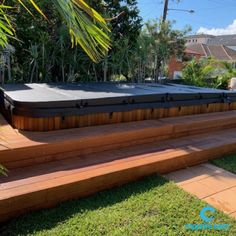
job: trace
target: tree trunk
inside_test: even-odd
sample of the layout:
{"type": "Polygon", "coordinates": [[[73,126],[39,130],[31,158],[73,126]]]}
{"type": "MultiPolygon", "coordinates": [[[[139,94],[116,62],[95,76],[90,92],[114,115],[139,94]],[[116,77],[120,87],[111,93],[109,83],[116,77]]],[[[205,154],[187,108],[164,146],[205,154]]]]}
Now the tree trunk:
{"type": "Polygon", "coordinates": [[[108,67],[108,63],[107,58],[103,59],[105,60],[104,63],[104,67],[103,80],[105,83],[107,80],[107,75],[108,67]]]}

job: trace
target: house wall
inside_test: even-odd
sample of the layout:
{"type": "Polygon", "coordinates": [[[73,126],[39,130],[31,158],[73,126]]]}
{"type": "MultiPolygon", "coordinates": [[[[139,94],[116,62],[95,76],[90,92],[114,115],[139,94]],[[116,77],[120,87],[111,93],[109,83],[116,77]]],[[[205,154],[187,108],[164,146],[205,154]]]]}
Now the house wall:
{"type": "Polygon", "coordinates": [[[186,38],[186,45],[197,44],[207,44],[211,38],[209,37],[201,37],[197,36],[197,37],[186,38]]]}
{"type": "Polygon", "coordinates": [[[182,71],[183,67],[184,67],[183,62],[177,61],[179,60],[175,57],[172,57],[169,62],[168,67],[168,77],[169,79],[173,79],[174,77],[175,70],[176,71],[182,71]]]}
{"type": "MultiPolygon", "coordinates": [[[[174,79],[175,72],[181,72],[183,69],[186,63],[186,61],[184,61],[184,62],[175,57],[173,57],[169,60],[168,67],[168,78],[170,79],[174,79]]],[[[184,55],[191,58],[195,57],[198,61],[201,57],[201,55],[197,54],[188,54],[190,53],[184,55]]]]}

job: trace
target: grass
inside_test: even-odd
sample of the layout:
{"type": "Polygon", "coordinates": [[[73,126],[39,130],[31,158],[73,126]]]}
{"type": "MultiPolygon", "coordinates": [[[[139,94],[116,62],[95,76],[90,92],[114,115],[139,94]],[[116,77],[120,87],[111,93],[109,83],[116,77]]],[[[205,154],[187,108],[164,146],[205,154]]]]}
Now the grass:
{"type": "Polygon", "coordinates": [[[211,163],[215,165],[231,172],[236,174],[236,154],[231,154],[219,159],[212,160],[211,163]]]}
{"type": "Polygon", "coordinates": [[[127,185],[98,193],[88,198],[66,202],[55,208],[32,213],[14,220],[0,229],[0,235],[39,235],[62,236],[66,235],[70,236],[89,235],[146,235],[144,236],[153,235],[179,235],[236,235],[236,221],[221,212],[217,212],[213,223],[222,224],[230,224],[230,231],[218,231],[206,230],[199,232],[186,230],[184,225],[189,223],[201,224],[203,223],[199,215],[200,210],[207,204],[190,195],[177,187],[174,183],[170,182],[159,176],[155,175],[127,185]]]}

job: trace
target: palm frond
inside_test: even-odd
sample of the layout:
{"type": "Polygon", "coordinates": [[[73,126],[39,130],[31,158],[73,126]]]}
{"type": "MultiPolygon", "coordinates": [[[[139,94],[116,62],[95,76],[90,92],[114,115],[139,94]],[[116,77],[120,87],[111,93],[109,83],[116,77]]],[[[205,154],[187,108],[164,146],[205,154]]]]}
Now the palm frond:
{"type": "MultiPolygon", "coordinates": [[[[101,58],[105,56],[110,48],[110,39],[108,35],[109,30],[106,23],[105,19],[97,12],[92,8],[83,0],[53,0],[53,2],[57,8],[63,20],[66,24],[69,29],[69,31],[71,38],[72,46],[79,44],[91,59],[95,62],[101,61],[101,58]]],[[[33,0],[29,0],[30,2],[38,12],[46,18],[44,14],[36,4],[33,0]]]]}
{"type": "MultiPolygon", "coordinates": [[[[35,2],[34,0],[28,0],[39,13],[46,19],[47,19],[47,18],[38,6],[35,2]]],[[[20,1],[22,0],[17,0],[20,1]]],[[[26,9],[29,11],[27,8],[26,9]]]]}
{"type": "Polygon", "coordinates": [[[79,44],[88,55],[94,62],[98,62],[103,57],[106,55],[110,47],[110,39],[108,35],[109,30],[105,21],[95,10],[91,8],[82,0],[67,0],[69,1],[61,0],[53,0],[62,18],[66,24],[69,30],[71,37],[72,45],[76,45],[79,44]]]}
{"type": "Polygon", "coordinates": [[[8,43],[8,39],[9,37],[14,35],[14,29],[11,23],[11,19],[6,12],[7,9],[12,9],[10,8],[12,7],[1,4],[0,7],[0,46],[3,47],[8,43]]]}
{"type": "MultiPolygon", "coordinates": [[[[97,12],[92,8],[83,0],[52,0],[52,2],[56,7],[62,19],[68,27],[71,38],[72,46],[80,45],[90,58],[95,62],[97,62],[103,58],[108,52],[110,48],[111,43],[110,38],[108,35],[109,31],[105,19],[97,12]]],[[[0,46],[5,46],[8,42],[9,36],[14,36],[14,28],[12,27],[11,20],[9,16],[6,11],[6,8],[11,8],[11,7],[0,5],[0,46]]],[[[36,10],[40,14],[46,19],[47,18],[40,8],[36,3],[35,0],[27,0],[36,10]]],[[[29,8],[25,5],[24,0],[16,0],[32,15],[33,15],[29,8]]]]}

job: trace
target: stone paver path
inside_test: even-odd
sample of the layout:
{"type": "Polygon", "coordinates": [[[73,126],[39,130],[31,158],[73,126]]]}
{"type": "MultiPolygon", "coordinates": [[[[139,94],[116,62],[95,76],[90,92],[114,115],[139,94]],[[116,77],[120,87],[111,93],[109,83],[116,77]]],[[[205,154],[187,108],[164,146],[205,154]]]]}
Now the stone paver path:
{"type": "Polygon", "coordinates": [[[169,173],[170,174],[165,175],[166,178],[175,182],[175,183],[186,191],[192,194],[205,201],[216,208],[236,218],[236,175],[215,166],[210,164],[203,164],[181,170],[169,173]]]}

